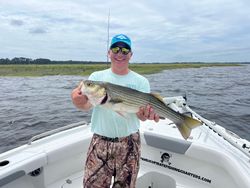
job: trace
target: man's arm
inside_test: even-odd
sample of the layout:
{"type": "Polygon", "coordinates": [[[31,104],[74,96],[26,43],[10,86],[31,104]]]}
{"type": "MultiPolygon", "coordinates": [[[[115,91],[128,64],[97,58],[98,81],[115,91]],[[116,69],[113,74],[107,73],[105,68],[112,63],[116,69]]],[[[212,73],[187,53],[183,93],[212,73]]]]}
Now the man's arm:
{"type": "Polygon", "coordinates": [[[78,108],[82,110],[86,110],[86,111],[91,109],[92,107],[92,106],[87,97],[87,96],[82,93],[80,89],[81,89],[82,83],[80,83],[79,86],[72,91],[71,96],[73,104],[78,108]]]}

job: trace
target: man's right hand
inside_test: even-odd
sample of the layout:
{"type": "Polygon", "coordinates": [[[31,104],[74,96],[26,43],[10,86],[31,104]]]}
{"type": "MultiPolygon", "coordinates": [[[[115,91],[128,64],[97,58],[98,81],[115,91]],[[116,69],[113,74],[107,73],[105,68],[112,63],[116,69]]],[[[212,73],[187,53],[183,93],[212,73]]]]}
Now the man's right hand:
{"type": "Polygon", "coordinates": [[[71,94],[72,101],[75,106],[80,109],[85,110],[89,110],[92,106],[89,102],[87,96],[82,93],[81,91],[81,87],[83,83],[81,82],[78,87],[73,90],[71,94]]]}

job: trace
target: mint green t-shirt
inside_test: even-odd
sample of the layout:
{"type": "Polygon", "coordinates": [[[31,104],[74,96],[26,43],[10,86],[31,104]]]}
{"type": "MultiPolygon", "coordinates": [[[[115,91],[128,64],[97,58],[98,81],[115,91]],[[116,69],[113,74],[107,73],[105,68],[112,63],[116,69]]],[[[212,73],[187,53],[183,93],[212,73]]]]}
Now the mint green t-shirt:
{"type": "MultiPolygon", "coordinates": [[[[129,135],[138,131],[140,123],[135,113],[129,113],[126,117],[122,116],[116,112],[115,112],[110,109],[105,108],[100,105],[96,105],[93,109],[91,120],[91,132],[104,136],[112,138],[119,137],[124,137],[129,135]]],[[[111,69],[105,69],[107,70],[98,71],[91,74],[88,79],[95,81],[104,81],[119,85],[124,86],[148,93],[150,92],[150,86],[148,80],[144,77],[135,72],[131,71],[126,75],[118,75],[113,73],[111,69]]]]}

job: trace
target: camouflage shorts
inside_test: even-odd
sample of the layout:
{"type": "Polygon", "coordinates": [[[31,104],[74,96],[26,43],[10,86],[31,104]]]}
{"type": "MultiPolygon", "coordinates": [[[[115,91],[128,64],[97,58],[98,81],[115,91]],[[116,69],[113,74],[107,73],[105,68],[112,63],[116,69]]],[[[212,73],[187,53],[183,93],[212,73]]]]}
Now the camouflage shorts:
{"type": "Polygon", "coordinates": [[[141,145],[140,140],[140,136],[139,131],[127,137],[112,139],[95,134],[94,134],[87,154],[87,158],[85,166],[85,171],[83,183],[84,183],[84,188],[109,188],[111,184],[111,179],[113,175],[114,179],[113,188],[134,188],[137,176],[139,169],[140,149],[141,145]]]}

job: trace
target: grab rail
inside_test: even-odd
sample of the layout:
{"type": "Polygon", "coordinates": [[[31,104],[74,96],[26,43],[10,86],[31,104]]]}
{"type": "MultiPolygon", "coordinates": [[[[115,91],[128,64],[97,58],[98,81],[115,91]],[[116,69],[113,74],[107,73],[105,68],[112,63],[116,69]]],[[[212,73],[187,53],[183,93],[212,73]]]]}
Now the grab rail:
{"type": "Polygon", "coordinates": [[[45,132],[32,137],[30,140],[29,138],[28,145],[31,145],[33,141],[40,139],[44,137],[49,136],[56,133],[66,130],[82,125],[88,125],[88,123],[84,121],[80,121],[82,122],[73,123],[59,128],[45,132]]]}
{"type": "MultiPolygon", "coordinates": [[[[247,144],[244,144],[241,146],[231,138],[228,134],[224,132],[220,129],[216,127],[216,123],[214,122],[212,122],[204,118],[191,109],[187,104],[186,106],[186,97],[180,96],[176,96],[178,97],[166,97],[163,99],[164,101],[167,105],[176,104],[177,108],[179,107],[183,107],[185,109],[200,120],[203,123],[211,129],[217,133],[228,142],[233,146],[238,149],[242,152],[249,158],[250,158],[250,151],[246,151],[246,148],[248,149],[250,147],[246,147],[246,145],[247,144]]],[[[229,132],[231,133],[231,135],[236,133],[229,132]]],[[[227,131],[226,128],[225,131],[227,131]]]]}
{"type": "Polygon", "coordinates": [[[202,117],[195,112],[186,105],[185,107],[187,111],[191,112],[192,114],[200,120],[211,129],[215,131],[217,133],[224,139],[236,148],[240,150],[242,152],[249,158],[250,158],[250,153],[246,151],[243,147],[242,145],[242,147],[233,140],[231,138],[228,134],[224,132],[220,129],[216,127],[216,123],[210,121],[202,117]]]}

